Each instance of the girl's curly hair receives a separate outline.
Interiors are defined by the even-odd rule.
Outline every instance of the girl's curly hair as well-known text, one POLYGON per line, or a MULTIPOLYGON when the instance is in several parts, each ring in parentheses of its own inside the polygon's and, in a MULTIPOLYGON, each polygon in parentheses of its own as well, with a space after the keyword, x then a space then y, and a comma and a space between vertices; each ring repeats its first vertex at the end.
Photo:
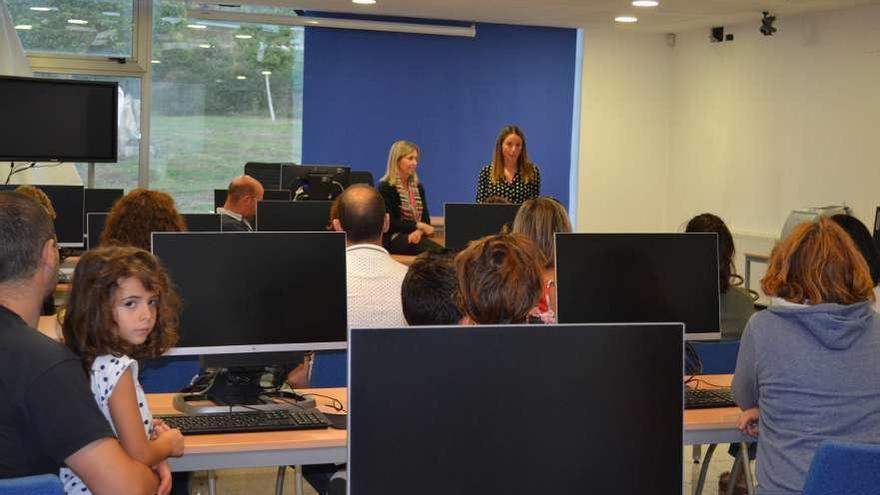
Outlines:
POLYGON ((134 359, 158 357, 176 344, 178 337, 180 306, 180 300, 166 271, 155 257, 142 249, 128 246, 108 246, 94 249, 84 253, 75 268, 69 302, 62 325, 65 344, 82 359, 85 370, 88 371, 97 356, 109 354, 126 355, 134 359), (118 338, 113 311, 114 300, 120 281, 130 277, 138 279, 148 291, 154 292, 158 298, 156 320, 153 330, 143 344, 134 346, 118 338))
POLYGON ((100 240, 100 245, 123 245, 134 246, 149 251, 151 247, 151 232, 179 232, 187 230, 185 220, 175 207, 174 200, 169 194, 159 191, 138 188, 131 191, 115 203, 108 215, 100 240))

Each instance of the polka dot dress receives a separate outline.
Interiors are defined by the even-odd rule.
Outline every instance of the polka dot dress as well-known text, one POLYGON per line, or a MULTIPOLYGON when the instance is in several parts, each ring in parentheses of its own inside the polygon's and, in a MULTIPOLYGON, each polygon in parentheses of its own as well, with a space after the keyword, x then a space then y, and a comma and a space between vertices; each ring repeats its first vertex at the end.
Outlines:
POLYGON ((511 182, 501 181, 493 182, 491 179, 492 165, 490 164, 482 168, 479 176, 476 199, 476 203, 481 203, 492 197, 499 197, 506 198, 511 204, 520 204, 529 199, 535 198, 540 196, 540 172, 537 166, 535 166, 535 180, 526 184, 518 171, 511 182))
MULTIPOLYGON (((103 355, 96 358, 91 367, 91 388, 99 408, 115 432, 115 428, 109 411, 109 399, 120 378, 126 369, 130 368, 135 387, 137 401, 146 436, 150 438, 152 431, 152 415, 147 405, 144 393, 138 379, 138 365, 136 361, 126 356, 103 355)), ((78 477, 68 468, 64 467, 60 471, 59 476, 64 485, 65 493, 70 494, 87 494, 91 493, 78 477)))

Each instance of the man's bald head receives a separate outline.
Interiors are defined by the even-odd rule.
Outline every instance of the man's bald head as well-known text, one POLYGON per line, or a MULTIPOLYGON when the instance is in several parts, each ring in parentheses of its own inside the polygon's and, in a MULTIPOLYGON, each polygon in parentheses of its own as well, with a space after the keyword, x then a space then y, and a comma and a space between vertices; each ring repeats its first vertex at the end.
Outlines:
POLYGON ((223 208, 234 212, 246 217, 253 217, 256 212, 256 203, 262 200, 264 195, 264 189, 261 183, 252 177, 244 174, 233 179, 228 186, 227 198, 223 208))
POLYGON ((371 243, 381 244, 382 233, 387 229, 386 213, 384 200, 377 190, 367 184, 355 184, 346 189, 337 199, 336 210, 336 220, 342 230, 346 232, 348 244, 371 243))

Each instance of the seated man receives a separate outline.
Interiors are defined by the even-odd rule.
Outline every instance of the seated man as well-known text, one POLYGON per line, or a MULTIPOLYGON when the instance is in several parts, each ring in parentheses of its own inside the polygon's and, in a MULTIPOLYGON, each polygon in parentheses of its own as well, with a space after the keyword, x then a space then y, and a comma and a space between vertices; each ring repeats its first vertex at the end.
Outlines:
POLYGON ((252 222, 256 214, 257 202, 263 200, 264 189, 260 182, 249 176, 243 175, 235 178, 229 184, 226 202, 223 207, 218 207, 216 213, 221 214, 221 231, 254 231, 252 222))
POLYGON ((401 292, 403 312, 408 324, 412 326, 419 325, 458 325, 464 316, 456 301, 458 286, 453 256, 449 254, 438 254, 426 252, 416 258, 409 268, 402 285, 401 292))
POLYGON ((382 196, 371 185, 357 184, 345 190, 337 199, 334 209, 335 217, 331 222, 335 231, 345 231, 347 237, 346 259, 347 279, 348 327, 383 327, 406 326, 401 304, 401 285, 407 272, 406 266, 394 260, 382 246, 382 236, 389 228, 389 219, 382 196))
MULTIPOLYGON (((53 224, 40 204, 20 194, 0 191, 0 389, 5 393, 0 405, 0 478, 20 477, 41 474, 58 474, 62 463, 71 468, 93 493, 155 493, 159 482, 150 469, 129 457, 114 437, 113 432, 94 400, 87 377, 80 360, 65 347, 35 330, 43 297, 54 289, 57 275, 58 253, 53 224)), ((170 473, 164 472, 162 493, 168 493, 170 473)))

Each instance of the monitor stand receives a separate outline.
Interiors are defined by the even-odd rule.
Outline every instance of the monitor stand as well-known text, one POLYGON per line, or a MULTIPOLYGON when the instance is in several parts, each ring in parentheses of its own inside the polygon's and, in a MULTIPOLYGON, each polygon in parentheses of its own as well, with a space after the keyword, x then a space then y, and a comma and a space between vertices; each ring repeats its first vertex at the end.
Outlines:
POLYGON ((316 404, 314 400, 305 397, 293 391, 277 390, 267 390, 259 383, 266 372, 264 367, 246 367, 244 368, 221 368, 216 371, 207 387, 196 393, 180 393, 175 395, 173 402, 174 408, 185 414, 196 415, 261 410, 298 410, 314 408, 316 404))

